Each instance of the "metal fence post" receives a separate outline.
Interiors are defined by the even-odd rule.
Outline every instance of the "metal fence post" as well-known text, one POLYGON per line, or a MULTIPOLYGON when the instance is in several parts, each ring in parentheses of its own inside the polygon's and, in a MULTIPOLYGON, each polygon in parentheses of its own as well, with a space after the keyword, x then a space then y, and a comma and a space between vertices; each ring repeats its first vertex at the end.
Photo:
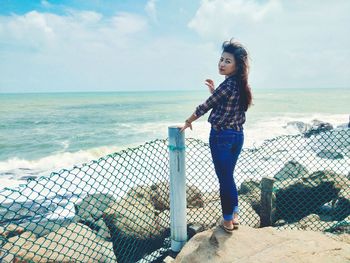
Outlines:
POLYGON ((184 132, 180 132, 180 129, 176 127, 168 127, 169 143, 170 178, 170 208, 171 242, 171 250, 178 253, 185 244, 187 240, 187 233, 186 210, 186 187, 185 164, 185 139, 184 132))

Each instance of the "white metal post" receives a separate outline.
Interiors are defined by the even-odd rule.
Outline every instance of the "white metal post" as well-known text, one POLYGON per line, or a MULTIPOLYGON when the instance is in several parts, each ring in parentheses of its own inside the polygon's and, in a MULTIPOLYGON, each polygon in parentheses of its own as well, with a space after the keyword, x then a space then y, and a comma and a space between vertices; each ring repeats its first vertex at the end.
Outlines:
POLYGON ((171 250, 178 253, 185 244, 187 240, 187 233, 186 210, 186 186, 185 163, 185 137, 184 132, 180 132, 180 129, 177 127, 168 127, 169 143, 169 150, 170 172, 170 208, 171 242, 171 250))

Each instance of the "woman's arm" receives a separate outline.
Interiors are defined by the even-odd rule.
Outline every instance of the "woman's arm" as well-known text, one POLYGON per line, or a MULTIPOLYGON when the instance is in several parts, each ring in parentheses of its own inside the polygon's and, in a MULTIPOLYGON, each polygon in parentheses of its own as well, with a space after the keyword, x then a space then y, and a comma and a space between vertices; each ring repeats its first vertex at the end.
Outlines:
POLYGON ((199 117, 196 116, 194 112, 189 118, 185 120, 185 125, 181 127, 178 127, 182 129, 180 130, 181 132, 185 130, 185 129, 189 127, 192 131, 192 122, 198 119, 199 117))

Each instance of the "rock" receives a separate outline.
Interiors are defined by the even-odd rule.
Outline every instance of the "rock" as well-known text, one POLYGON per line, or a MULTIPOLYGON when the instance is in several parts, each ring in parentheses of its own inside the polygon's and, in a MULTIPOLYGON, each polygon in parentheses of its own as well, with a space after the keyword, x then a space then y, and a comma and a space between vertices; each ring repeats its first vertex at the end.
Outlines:
POLYGON ((315 214, 311 214, 303 218, 298 222, 294 225, 296 229, 305 230, 315 231, 316 230, 320 231, 324 231, 337 222, 335 221, 321 221, 321 219, 319 215, 315 214))
POLYGON ((317 153, 317 155, 318 157, 328 159, 335 160, 339 159, 343 159, 345 157, 340 153, 335 151, 323 150, 322 150, 317 153))
POLYGON ((188 237, 189 239, 196 234, 205 230, 202 225, 198 224, 194 224, 196 223, 188 225, 188 231, 187 229, 188 235, 188 237))
POLYGON ((350 184, 349 180, 345 176, 337 174, 331 171, 317 171, 306 177, 293 179, 275 183, 277 189, 276 196, 276 219, 283 219, 289 222, 298 221, 302 218, 310 214, 315 213, 326 203, 338 199, 338 194, 342 188, 347 189, 350 184))
POLYGON ((156 210, 162 211, 171 209, 170 208, 170 187, 168 182, 161 182, 151 186, 151 188, 152 192, 150 197, 153 204, 156 210))
POLYGON ((111 234, 110 236, 109 230, 103 219, 104 218, 102 218, 97 221, 96 220, 96 225, 98 229, 97 235, 102 237, 106 239, 106 240, 110 240, 111 238, 111 234))
POLYGON ((81 224, 72 223, 66 227, 62 227, 56 232, 52 232, 45 236, 37 239, 30 233, 26 233, 9 239, 2 249, 3 257, 4 262, 13 262, 9 260, 16 262, 84 262, 116 262, 113 252, 112 243, 107 242, 100 238, 86 226, 81 224))
POLYGON ((239 197, 239 202, 240 204, 242 200, 243 201, 249 204, 253 208, 255 212, 259 214, 260 213, 261 201, 260 203, 261 195, 261 187, 260 182, 258 182, 251 180, 247 180, 249 181, 244 181, 241 185, 238 191, 239 197))
MULTIPOLYGON (((327 229, 325 231, 332 233, 341 234, 345 233, 350 234, 350 215, 348 217, 341 221, 337 222, 327 229)), ((349 243, 348 241, 349 245, 350 243, 350 242, 349 243)), ((349 239, 349 240, 350 241, 350 238, 349 239)))
POLYGON ((322 133, 314 137, 310 143, 311 148, 317 153, 322 152, 325 157, 332 156, 340 155, 350 157, 350 129, 337 129, 327 133, 322 133))
POLYGON ((146 198, 135 198, 131 195, 127 195, 124 199, 116 202, 106 209, 103 216, 103 219, 109 230, 113 244, 113 249, 119 263, 120 262, 134 262, 141 258, 146 254, 151 252, 161 247, 166 236, 166 230, 159 222, 158 217, 159 211, 155 210, 151 202, 146 198))
MULTIPOLYGON (((161 211, 165 210, 170 209, 170 192, 169 183, 167 182, 160 182, 162 183, 158 183, 151 186, 151 200, 155 208, 156 209, 161 211)), ((203 207, 204 205, 203 195, 200 190, 196 186, 192 185, 187 185, 186 188, 186 195, 187 207, 203 207)))
POLYGON ((287 127, 292 127, 298 130, 299 133, 304 133, 308 131, 312 126, 309 124, 303 123, 305 122, 297 121, 287 122, 287 127))
POLYGON ((260 217, 258 213, 256 212, 251 204, 252 203, 247 202, 243 200, 239 199, 239 207, 240 211, 239 212, 240 224, 245 225, 252 227, 259 227, 260 225, 260 217))
POLYGON ((84 198, 80 203, 76 204, 75 205, 76 215, 80 216, 83 220, 85 219, 90 222, 92 217, 94 222, 99 219, 103 216, 104 209, 105 210, 112 202, 113 204, 116 200, 112 195, 100 193, 96 193, 98 194, 89 195, 84 198))
POLYGON ((51 232, 55 232, 60 228, 67 225, 72 222, 67 221, 69 222, 63 221, 65 222, 60 222, 50 221, 45 219, 41 219, 43 220, 37 221, 24 223, 22 224, 25 230, 33 233, 38 237, 47 235, 48 234, 51 232))
POLYGON ((313 120, 311 125, 312 125, 311 129, 310 129, 304 133, 304 136, 308 138, 313 135, 319 134, 323 132, 332 130, 333 128, 333 126, 329 123, 324 122, 317 120, 313 120))
POLYGON ((239 196, 240 195, 251 194, 253 192, 259 192, 261 190, 260 186, 260 182, 259 182, 252 180, 247 180, 243 182, 242 183, 238 191, 239 196))
POLYGON ((147 239, 151 237, 160 233, 159 229, 157 234, 157 228, 155 218, 157 213, 151 203, 147 201, 143 202, 139 200, 131 198, 122 199, 122 200, 115 203, 105 210, 103 217, 104 221, 107 225, 114 224, 118 230, 118 232, 121 232, 125 235, 130 235, 136 238, 147 239))
POLYGON ((212 192, 204 192, 202 195, 203 201, 205 206, 206 202, 207 203, 214 201, 220 200, 220 196, 218 191, 214 191, 212 192))
POLYGON ((170 210, 165 210, 161 212, 158 213, 156 218, 157 222, 157 224, 161 227, 159 228, 166 229, 170 229, 170 210))
POLYGON ((33 204, 19 203, 13 202, 11 203, 1 204, 0 207, 0 223, 9 222, 21 219, 34 217, 35 215, 40 214, 44 214, 48 213, 49 209, 49 208, 45 207, 40 204, 31 203, 33 204), (25 207, 28 206, 30 207, 25 207))
POLYGON ((222 263, 235 262, 246 263, 257 262, 261 263, 274 262, 294 262, 327 263, 325 262, 339 263, 348 262, 350 253, 350 245, 346 243, 335 240, 319 232, 290 230, 280 231, 269 227, 260 229, 256 229, 245 226, 240 226, 240 230, 235 231, 231 236, 218 227, 195 235, 184 247, 175 259, 174 263, 222 263))
MULTIPOLYGON (((349 186, 350 186, 348 183, 348 185, 342 188, 338 195, 338 197, 334 202, 332 214, 334 219, 340 221, 340 220, 344 220, 344 218, 349 216, 350 214, 350 195, 349 186)), ((346 179, 348 181, 350 181, 350 180, 346 179)))
POLYGON ((175 259, 169 256, 167 256, 163 261, 163 263, 172 263, 174 260, 175 259))
POLYGON ((2 236, 6 238, 11 238, 11 237, 19 235, 25 232, 25 229, 22 227, 14 224, 10 224, 3 227, 0 227, 0 236, 2 236))
POLYGON ((300 178, 306 176, 308 173, 307 168, 297 162, 293 161, 288 161, 280 171, 276 173, 274 177, 275 179, 280 181, 293 178, 300 178))
POLYGON ((202 227, 206 229, 211 227, 215 225, 217 222, 218 217, 220 217, 222 213, 221 210, 221 204, 220 200, 219 200, 204 204, 204 207, 196 208, 188 208, 187 211, 187 219, 188 217, 187 223, 190 224, 198 224, 202 226, 202 227))
POLYGON ((280 227, 285 225, 288 223, 285 221, 286 220, 280 219, 276 221, 273 226, 276 227, 280 227))
POLYGON ((350 128, 350 119, 348 123, 344 123, 336 126, 338 127, 335 128, 340 129, 345 129, 350 128))
POLYGON ((3 236, 0 235, 0 249, 3 245, 4 244, 7 242, 7 239, 3 236))
POLYGON ((187 207, 190 208, 199 208, 204 206, 203 195, 200 190, 196 186, 192 185, 188 185, 190 186, 186 186, 186 197, 187 207))

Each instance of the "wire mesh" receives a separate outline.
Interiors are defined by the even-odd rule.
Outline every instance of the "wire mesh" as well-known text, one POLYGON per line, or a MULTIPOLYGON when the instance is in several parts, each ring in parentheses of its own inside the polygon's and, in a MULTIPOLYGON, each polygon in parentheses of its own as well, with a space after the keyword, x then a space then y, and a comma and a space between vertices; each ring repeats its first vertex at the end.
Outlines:
MULTIPOLYGON (((168 140, 156 140, 137 147, 109 155, 92 162, 30 181, 13 189, 6 188, 0 191, 0 260, 4 262, 157 262, 169 252, 170 244, 170 213, 168 140)), ((262 191, 261 182, 263 178, 271 178, 273 184, 270 190, 270 211, 268 215, 271 226, 283 229, 300 229, 341 233, 349 233, 350 199, 350 129, 342 129, 309 135, 283 136, 267 141, 259 147, 251 149, 243 149, 235 170, 236 183, 239 189, 240 220, 242 224, 259 227, 264 208, 262 198, 266 190, 262 191)), ((221 216, 221 209, 218 184, 211 158, 209 145, 197 139, 186 139, 187 211, 187 221, 189 226, 203 230, 213 227, 221 216)))

